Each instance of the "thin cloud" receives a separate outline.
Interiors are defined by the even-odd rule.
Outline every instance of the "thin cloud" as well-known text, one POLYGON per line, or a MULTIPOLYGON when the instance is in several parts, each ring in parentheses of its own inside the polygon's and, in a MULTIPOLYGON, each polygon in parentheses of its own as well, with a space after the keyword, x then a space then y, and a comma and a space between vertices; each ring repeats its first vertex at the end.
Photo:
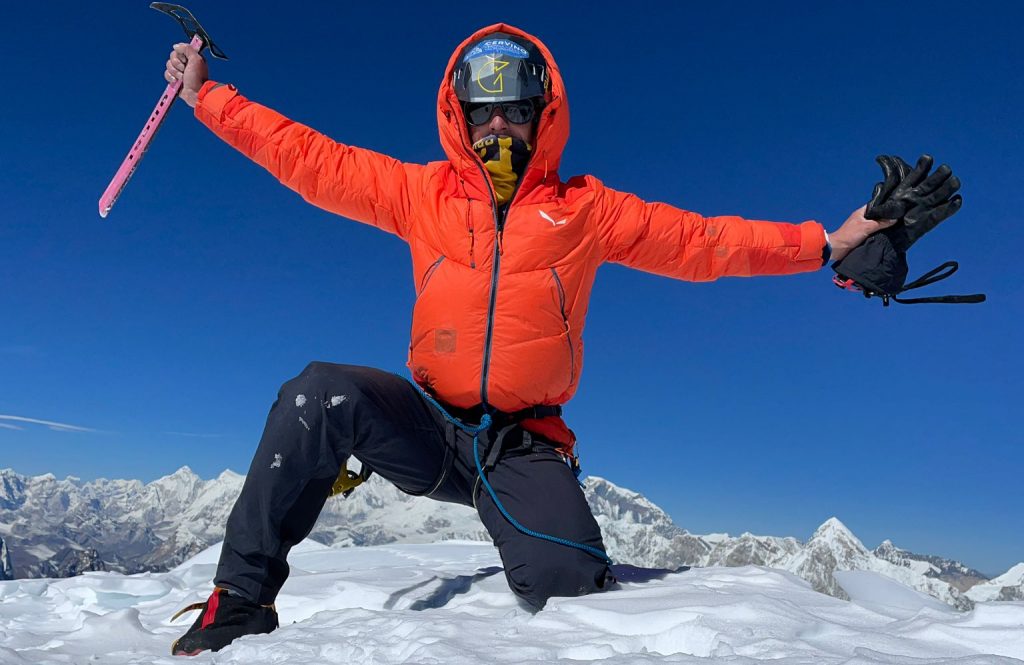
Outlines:
POLYGON ((18 426, 5 423, 0 423, 0 429, 21 430, 25 429, 23 428, 18 426))
MULTIPOLYGON (((0 415, 0 421, 5 420, 40 425, 45 426, 54 431, 69 432, 97 432, 98 430, 69 424, 31 418, 9 415, 0 415)), ((0 423, 0 425, 6 428, 23 429, 16 426, 8 425, 0 423)))

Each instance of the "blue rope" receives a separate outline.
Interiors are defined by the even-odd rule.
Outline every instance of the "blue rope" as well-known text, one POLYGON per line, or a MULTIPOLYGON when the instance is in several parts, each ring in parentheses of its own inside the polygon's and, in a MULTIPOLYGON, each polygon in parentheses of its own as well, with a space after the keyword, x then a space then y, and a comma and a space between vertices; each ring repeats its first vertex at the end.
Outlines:
POLYGON ((465 424, 452 416, 434 399, 417 385, 412 384, 418 389, 425 399, 441 412, 447 421, 466 432, 473 435, 473 450, 475 466, 480 480, 498 509, 505 518, 515 529, 529 536, 581 550, 611 565, 613 561, 604 551, 588 545, 538 532, 527 528, 515 519, 505 508, 499 499, 495 491, 486 478, 479 458, 479 434, 491 427, 492 421, 490 414, 484 413, 478 426, 474 427, 465 424))

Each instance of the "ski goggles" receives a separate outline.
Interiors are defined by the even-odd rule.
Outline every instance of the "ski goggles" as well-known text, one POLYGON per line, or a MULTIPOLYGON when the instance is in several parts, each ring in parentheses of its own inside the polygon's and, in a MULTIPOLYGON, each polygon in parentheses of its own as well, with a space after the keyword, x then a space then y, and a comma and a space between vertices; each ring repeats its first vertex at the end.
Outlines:
POLYGON ((465 116, 469 125, 474 126, 482 126, 489 122, 495 110, 499 107, 506 121, 515 124, 525 124, 530 122, 535 118, 537 107, 532 99, 498 102, 467 102, 463 104, 465 116))

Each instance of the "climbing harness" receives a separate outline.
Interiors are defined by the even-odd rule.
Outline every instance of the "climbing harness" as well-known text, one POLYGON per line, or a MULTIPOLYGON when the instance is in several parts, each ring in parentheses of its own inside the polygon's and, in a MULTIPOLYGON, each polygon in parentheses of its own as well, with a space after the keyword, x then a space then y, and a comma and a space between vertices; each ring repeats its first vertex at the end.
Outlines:
MULTIPOLYGON (((474 461, 479 479, 502 515, 515 529, 526 535, 583 551, 609 564, 614 562, 603 550, 584 544, 531 530, 523 525, 511 515, 503 505, 485 475, 479 452, 479 436, 491 427, 494 421, 490 413, 484 412, 477 426, 468 425, 449 414, 445 408, 417 385, 413 384, 428 402, 438 409, 449 424, 473 436, 473 449, 474 461)), ((498 432, 498 438, 490 449, 487 460, 489 467, 496 463, 501 447, 500 442, 504 435, 516 425, 512 424, 504 427, 498 432)), ((578 461, 573 458, 575 464, 569 463, 578 481, 579 471, 578 461)))

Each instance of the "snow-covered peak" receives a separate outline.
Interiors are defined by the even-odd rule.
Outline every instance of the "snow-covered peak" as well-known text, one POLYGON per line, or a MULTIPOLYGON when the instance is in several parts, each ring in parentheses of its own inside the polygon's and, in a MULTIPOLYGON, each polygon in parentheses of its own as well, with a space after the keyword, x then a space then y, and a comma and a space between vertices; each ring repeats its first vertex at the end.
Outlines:
POLYGON ((184 465, 172 473, 162 477, 161 479, 176 478, 189 479, 198 477, 188 465, 184 465))
POLYGON ((620 487, 601 477, 589 476, 585 484, 585 492, 592 507, 614 520, 624 520, 631 523, 658 526, 673 526, 672 520, 662 509, 637 492, 620 487))
POLYGON ((204 481, 199 476, 194 473, 188 465, 182 467, 170 474, 157 479, 149 484, 152 486, 171 488, 191 488, 204 481))
POLYGON ((784 567, 809 580, 815 588, 840 598, 846 598, 846 594, 835 578, 836 571, 869 571, 883 575, 905 585, 933 596, 958 609, 965 610, 972 606, 971 601, 961 595, 959 589, 947 582, 932 575, 933 569, 927 562, 911 561, 914 565, 908 565, 901 557, 913 556, 890 544, 882 550, 894 556, 895 560, 889 560, 869 551, 855 535, 837 518, 833 517, 821 525, 803 549, 794 556, 784 567))
POLYGON ((0 510, 13 510, 21 506, 24 501, 26 479, 19 475, 10 469, 0 470, 0 510))
POLYGON ((937 579, 947 583, 962 593, 978 583, 987 580, 986 576, 980 572, 967 566, 959 561, 932 555, 922 555, 900 548, 893 544, 891 540, 886 540, 875 549, 873 553, 877 558, 908 569, 918 575, 937 579))
POLYGON ((978 584, 967 591, 966 595, 976 602, 984 602, 998 600, 1024 601, 1024 561, 1012 567, 1005 573, 986 582, 978 584))
POLYGON ((713 548, 701 565, 719 566, 758 565, 778 567, 802 549, 801 544, 794 538, 781 538, 769 536, 759 536, 745 531, 740 537, 733 538, 726 535, 718 539, 710 540, 705 536, 700 537, 712 544, 713 548))
POLYGON ((873 562, 877 560, 839 519, 832 517, 819 526, 803 548, 796 552, 781 565, 783 567, 810 581, 814 588, 825 593, 846 599, 846 594, 834 578, 833 573, 837 570, 859 570, 872 569, 873 562))
POLYGON ((226 469, 217 476, 216 480, 219 482, 234 482, 244 480, 244 476, 230 469, 226 469))
POLYGON ((890 539, 884 539, 875 550, 876 555, 902 552, 902 550, 896 547, 890 539))
POLYGON ((1018 585, 1024 583, 1024 562, 1017 564, 1009 569, 1006 573, 995 578, 990 582, 1002 584, 1008 586, 1018 585))
POLYGON ((852 545, 856 548, 867 552, 867 550, 863 545, 841 520, 833 516, 820 525, 812 536, 811 541, 822 541, 836 543, 843 546, 852 545))

